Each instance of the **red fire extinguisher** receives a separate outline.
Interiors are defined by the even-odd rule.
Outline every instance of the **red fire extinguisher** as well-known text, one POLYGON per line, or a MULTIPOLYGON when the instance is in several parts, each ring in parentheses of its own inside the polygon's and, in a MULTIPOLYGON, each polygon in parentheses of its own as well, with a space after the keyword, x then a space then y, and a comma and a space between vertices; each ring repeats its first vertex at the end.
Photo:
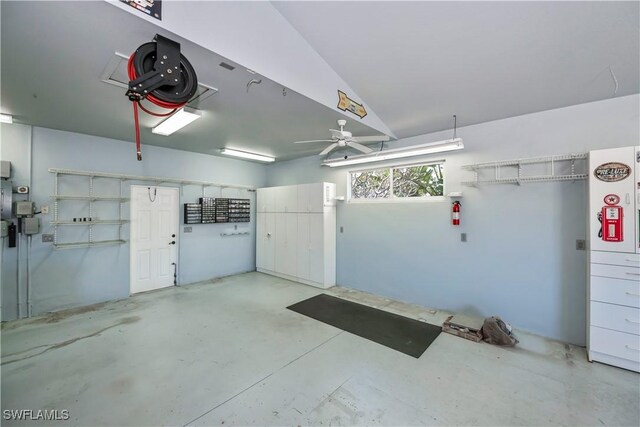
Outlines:
POLYGON ((452 212, 452 223, 455 227, 460 225, 460 209, 461 205, 459 201, 455 201, 454 203, 453 201, 452 212))

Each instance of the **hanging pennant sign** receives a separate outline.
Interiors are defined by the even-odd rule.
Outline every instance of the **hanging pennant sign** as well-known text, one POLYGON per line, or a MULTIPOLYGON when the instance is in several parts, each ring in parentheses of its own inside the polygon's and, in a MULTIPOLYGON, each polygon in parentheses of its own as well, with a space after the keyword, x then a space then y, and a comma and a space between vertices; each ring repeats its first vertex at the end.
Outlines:
POLYGON ((361 118, 361 119, 367 115, 365 107, 361 104, 357 103, 351 99, 342 91, 338 90, 339 101, 337 107, 339 109, 343 111, 349 111, 361 118))
POLYGON ((615 162, 611 162, 600 165, 594 171, 594 176, 599 180, 606 182, 615 182, 620 181, 626 178, 630 175, 631 171, 631 167, 623 163, 615 162))
POLYGON ((162 0, 119 0, 124 3, 142 12, 159 20, 162 20, 162 0))

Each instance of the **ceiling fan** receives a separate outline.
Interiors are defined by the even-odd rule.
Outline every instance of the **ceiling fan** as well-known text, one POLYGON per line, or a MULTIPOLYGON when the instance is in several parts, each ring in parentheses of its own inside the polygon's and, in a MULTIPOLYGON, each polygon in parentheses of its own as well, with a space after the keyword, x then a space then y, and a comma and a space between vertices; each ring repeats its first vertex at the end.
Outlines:
POLYGON ((346 124, 346 120, 338 120, 337 123, 341 130, 330 129, 331 135, 331 139, 321 140, 297 141, 293 143, 331 142, 331 144, 318 154, 322 157, 338 147, 342 148, 346 147, 350 147, 366 154, 371 153, 373 150, 359 143, 362 142, 380 142, 389 141, 389 137, 385 135, 373 136, 366 136, 354 137, 351 132, 344 131, 344 127, 346 124))

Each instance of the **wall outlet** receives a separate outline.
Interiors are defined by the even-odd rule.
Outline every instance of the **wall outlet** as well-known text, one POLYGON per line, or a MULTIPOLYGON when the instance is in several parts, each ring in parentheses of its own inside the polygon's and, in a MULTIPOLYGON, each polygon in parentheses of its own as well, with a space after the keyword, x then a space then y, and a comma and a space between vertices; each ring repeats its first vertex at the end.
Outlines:
POLYGON ((44 214, 48 214, 49 212, 49 205, 42 205, 41 208, 41 213, 44 214))
POLYGON ((576 240, 576 250, 586 250, 586 241, 583 239, 580 239, 576 240))
POLYGON ((192 233, 192 226, 185 226, 183 229, 184 233, 192 233))
POLYGON ((54 241, 54 237, 53 234, 42 234, 42 242, 52 242, 54 241))
POLYGON ((343 226, 340 226, 340 233, 343 233, 344 231, 344 230, 343 226))
POLYGON ((460 241, 463 242, 467 242, 467 234, 465 233, 461 233, 460 236, 460 241))

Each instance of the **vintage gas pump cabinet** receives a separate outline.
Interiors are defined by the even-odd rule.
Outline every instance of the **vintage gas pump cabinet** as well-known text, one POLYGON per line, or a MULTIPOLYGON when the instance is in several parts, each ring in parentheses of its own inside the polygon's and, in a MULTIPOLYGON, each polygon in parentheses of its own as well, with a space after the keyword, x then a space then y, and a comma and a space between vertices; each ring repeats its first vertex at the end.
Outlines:
POLYGON ((626 147, 593 151, 589 152, 589 190, 588 217, 589 279, 587 305, 587 348, 589 360, 596 361, 640 372, 640 160, 640 146, 626 147))

